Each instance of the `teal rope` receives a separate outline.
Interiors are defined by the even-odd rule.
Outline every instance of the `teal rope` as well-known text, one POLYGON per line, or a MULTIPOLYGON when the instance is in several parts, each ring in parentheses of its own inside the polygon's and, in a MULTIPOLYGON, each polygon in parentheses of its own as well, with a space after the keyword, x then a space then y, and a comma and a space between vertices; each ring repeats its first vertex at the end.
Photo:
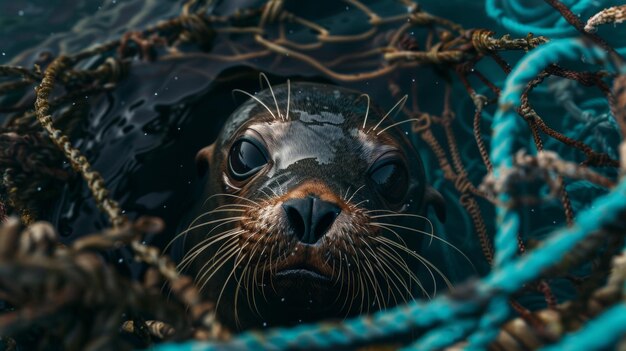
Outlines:
POLYGON ((567 335, 556 344, 541 349, 540 351, 582 351, 607 349, 616 344, 626 333, 626 305, 621 304, 610 309, 594 319, 589 321, 581 330, 567 335))
MULTIPOLYGON (((515 110, 520 106, 522 94, 528 82, 549 65, 562 59, 579 59, 581 55, 587 56, 591 59, 602 59, 606 58, 606 53, 595 47, 588 47, 581 39, 558 39, 540 46, 521 59, 506 79, 505 86, 499 100, 499 107, 494 117, 490 157, 494 167, 494 176, 498 179, 513 166, 514 144, 516 138, 526 126, 515 110)), ((494 269, 496 273, 503 265, 512 261, 518 252, 517 237, 520 227, 520 217, 511 207, 498 205, 496 209, 498 228, 494 241, 495 247, 494 269)), ((493 300, 486 314, 481 321, 479 330, 469 338, 468 349, 485 348, 498 334, 500 325, 508 318, 510 311, 507 298, 503 296, 493 300)), ((507 204, 512 199, 508 193, 504 192, 498 195, 498 199, 501 204, 507 204)))
MULTIPOLYGON (((535 4, 529 4, 523 0, 487 0, 485 3, 485 10, 488 16, 504 27, 508 31, 514 34, 523 36, 529 33, 557 38, 570 37, 578 35, 577 30, 570 25, 557 13, 548 5, 540 1, 536 1, 535 4)), ((602 0, 566 0, 562 2, 569 7, 573 13, 578 14, 591 15, 605 7, 614 3, 614 1, 602 0)))
MULTIPOLYGON (((592 60, 602 60, 606 58, 606 53, 595 46, 591 47, 587 45, 580 39, 563 39, 554 40, 540 46, 522 58, 507 78, 504 89, 499 100, 499 107, 494 117, 490 156, 494 167, 494 173, 497 179, 504 172, 512 167, 514 151, 514 141, 526 125, 517 114, 516 109, 520 106, 522 93, 528 83, 547 66, 562 59, 577 60, 582 56, 592 60)), ((496 253, 495 264, 496 268, 511 260, 517 253, 516 237, 519 226, 519 219, 515 213, 506 207, 498 206, 497 210, 499 225, 495 240, 496 253)), ((509 194, 501 194, 499 200, 503 203, 508 203, 510 199, 509 194)))
POLYGON ((428 332, 418 340, 408 347, 401 350, 405 351, 413 350, 418 351, 434 351, 443 349, 455 343, 463 340, 476 326, 476 321, 470 319, 465 320, 461 320, 455 323, 447 323, 441 327, 428 332))

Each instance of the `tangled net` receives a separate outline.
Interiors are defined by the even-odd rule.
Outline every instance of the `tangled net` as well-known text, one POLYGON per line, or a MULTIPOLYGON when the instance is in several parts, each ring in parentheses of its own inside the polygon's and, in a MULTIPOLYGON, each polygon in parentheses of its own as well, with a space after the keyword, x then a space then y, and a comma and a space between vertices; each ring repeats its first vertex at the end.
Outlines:
MULTIPOLYGON (((28 227, 23 228, 13 219, 6 219, 0 233, 0 299, 8 303, 0 319, 0 333, 5 349, 16 348, 15 340, 25 340, 37 348, 56 341, 69 350, 129 349, 147 346, 158 340, 210 340, 206 343, 164 344, 158 350, 183 350, 235 348, 297 349, 355 347, 367 344, 388 344, 394 336, 409 337, 408 349, 431 350, 460 346, 470 349, 551 349, 587 350, 617 344, 626 331, 624 233, 626 229, 626 183, 620 179, 626 169, 626 144, 620 144, 618 157, 553 129, 531 104, 530 94, 552 75, 600 90, 623 137, 626 132, 626 79, 624 62, 617 50, 593 31, 601 24, 621 22, 625 18, 626 6, 608 8, 593 15, 585 25, 574 13, 590 7, 587 0, 569 6, 557 0, 544 0, 552 8, 544 14, 511 1, 513 13, 538 17, 549 13, 548 20, 535 19, 532 25, 518 23, 503 14, 495 0, 487 1, 487 13, 522 38, 498 37, 488 29, 469 29, 425 11, 409 0, 401 1, 405 12, 382 16, 359 0, 343 0, 366 16, 369 28, 360 33, 336 34, 290 9, 285 0, 271 0, 256 8, 241 9, 226 15, 212 15, 210 3, 192 0, 184 4, 180 16, 77 53, 42 58, 36 67, 0 66, 0 96, 10 103, 28 96, 27 88, 37 85, 34 106, 12 103, 0 106, 0 111, 9 115, 0 131, 2 178, 0 217, 16 213, 28 227), (429 65, 453 77, 446 81, 443 110, 437 115, 419 110, 416 90, 411 92, 412 105, 402 107, 404 115, 415 120, 410 130, 430 148, 444 177, 457 191, 460 205, 466 210, 491 273, 431 301, 420 301, 338 323, 325 323, 231 335, 216 320, 212 302, 202 301, 190 278, 180 275, 169 258, 141 241, 144 234, 162 230, 160 219, 144 217, 131 222, 108 193, 104 180, 68 136, 86 106, 76 103, 80 97, 110 90, 132 70, 132 58, 154 61, 195 55, 213 62, 246 62, 260 58, 274 58, 304 65, 337 82, 353 82, 386 77, 397 70, 429 65), (100 209, 107 215, 113 228, 80 239, 66 246, 59 244, 54 227, 36 220, 38 204, 52 196, 35 190, 35 186, 60 184, 76 173, 83 177, 100 209), (480 186, 473 183, 452 126, 468 122, 455 117, 451 100, 453 80, 461 83, 476 108, 470 125, 486 174, 480 186), (553 197, 559 198, 567 225, 536 244, 521 236, 520 208, 553 197), (151 267, 142 282, 131 281, 117 273, 114 267, 93 253, 129 246, 137 260, 151 267), (573 180, 611 191, 596 199, 590 208, 575 213, 565 181, 573 180), (579 293, 570 301, 558 303, 548 280, 564 276, 575 281, 579 293), (322 46, 371 42, 371 48, 331 58, 318 57, 322 46), (516 297, 523 290, 535 290, 544 296, 547 308, 531 312, 516 297), (479 70, 479 63, 492 60, 507 78, 502 88, 479 70), (479 201, 496 205, 498 231, 491 237, 479 201), (613 68, 591 71, 568 68, 556 62, 580 59, 613 68), (581 162, 566 160, 545 147, 554 141, 583 156, 581 162), (549 189, 548 195, 521 194, 518 184, 543 181, 549 189), (287 34, 287 24, 310 29, 313 41, 296 41, 287 34), (594 260, 593 274, 585 278, 571 276, 571 269, 594 260), (536 151, 535 155, 516 150, 529 131, 536 151), (489 141, 483 130, 488 108, 495 108, 489 141), (501 52, 528 51, 513 67, 501 52), (424 44, 406 33, 414 27, 428 31, 424 44), (540 31, 550 18, 560 21, 554 30, 540 31), (159 291, 164 280, 172 294, 168 299, 159 291), (213 53, 215 46, 229 47, 228 53, 213 53), (88 59, 99 64, 86 68, 82 63, 88 59), (72 170, 62 166, 68 160, 72 170), (535 37, 528 30, 544 35, 535 37)), ((399 84, 388 78, 389 94, 398 99, 402 93, 399 84)), ((584 113, 578 114, 588 129, 600 123, 584 113)))

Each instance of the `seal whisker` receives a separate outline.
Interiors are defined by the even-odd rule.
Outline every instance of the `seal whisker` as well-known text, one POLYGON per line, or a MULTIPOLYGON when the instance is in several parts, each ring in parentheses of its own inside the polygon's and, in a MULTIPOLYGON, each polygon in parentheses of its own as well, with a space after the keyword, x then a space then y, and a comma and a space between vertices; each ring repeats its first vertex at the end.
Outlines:
POLYGON ((406 217, 422 219, 428 222, 432 232, 434 233, 434 226, 432 222, 428 217, 420 215, 415 214, 411 214, 401 213, 393 211, 387 210, 370 210, 364 212, 367 214, 379 212, 389 213, 385 215, 376 215, 370 216, 370 218, 374 218, 397 217, 406 217))
POLYGON ((467 255, 461 250, 456 246, 444 239, 438 236, 434 235, 434 233, 427 233, 423 231, 417 229, 404 226, 395 224, 387 223, 378 223, 374 222, 369 224, 376 225, 380 225, 389 226, 401 229, 403 229, 423 234, 428 235, 433 239, 439 240, 441 242, 449 246, 463 256, 473 268, 475 271, 476 269, 475 267, 467 255))
MULTIPOLYGON (((259 317, 262 317, 256 301, 256 290, 260 290, 264 300, 267 300, 265 296, 265 287, 263 283, 263 279, 265 272, 265 268, 268 262, 264 262, 262 270, 261 286, 259 287, 257 282, 258 278, 258 271, 261 258, 264 250, 263 250, 259 256, 255 265, 254 269, 254 273, 252 278, 253 284, 255 288, 251 295, 252 296, 253 308, 256 313, 259 317)), ((247 304, 250 304, 249 300, 247 304)))
POLYGON ((387 130, 396 126, 402 124, 409 122, 416 122, 420 120, 421 119, 415 118, 410 118, 412 119, 408 119, 398 122, 392 124, 377 132, 376 135, 379 135, 387 130))
POLYGON ((261 205, 257 202, 247 198, 240 196, 232 194, 222 193, 217 193, 219 194, 214 194, 208 197, 203 204, 203 206, 206 205, 206 202, 215 197, 220 196, 230 197, 247 201, 253 204, 254 205, 259 206, 261 205))
POLYGON ((358 99, 365 97, 367 100, 367 106, 366 111, 363 122, 362 129, 364 130, 366 126, 368 116, 370 107, 370 96, 367 94, 361 94, 358 99))
POLYGON ((259 75, 259 82, 262 89, 262 80, 264 79, 267 83, 269 89, 275 103, 277 113, 281 119, 281 120, 285 121, 284 117, 280 111, 277 100, 275 95, 271 84, 265 73, 261 72, 259 75))
POLYGON ((245 280, 244 276, 248 271, 248 267, 246 266, 242 272, 239 280, 237 280, 237 285, 235 290, 234 307, 234 316, 237 327, 241 327, 241 323, 239 319, 238 306, 238 304, 239 292, 242 286, 242 280, 245 280))
POLYGON ((395 235, 401 242, 401 244, 389 239, 384 237, 379 237, 386 240, 380 243, 391 249, 394 254, 396 254, 397 259, 396 261, 413 279, 420 287, 425 294, 430 298, 430 295, 427 293, 419 280, 412 271, 411 271, 406 262, 398 253, 396 249, 385 242, 386 241, 392 243, 397 247, 405 247, 406 252, 410 254, 424 265, 429 272, 433 281, 435 288, 434 293, 436 293, 436 280, 429 267, 422 261, 421 257, 417 253, 408 251, 408 247, 406 243, 398 233, 394 230, 390 228, 386 227, 379 226, 379 227, 388 231, 395 235), (419 257, 415 257, 415 254, 419 257))
MULTIPOLYGON (((389 276, 382 268, 382 262, 380 261, 380 257, 375 252, 375 251, 368 242, 361 237, 360 240, 370 252, 372 257, 374 258, 376 262, 375 262, 377 267, 381 268, 379 271, 380 274, 384 274, 386 278, 389 278, 389 276)), ((391 286, 389 280, 390 279, 385 279, 387 283, 388 289, 388 291, 391 291, 391 286)), ((374 270, 371 265, 370 267, 372 270, 372 274, 375 276, 374 270)), ((393 297, 394 299, 396 304, 397 304, 397 300, 395 298, 395 293, 393 297)), ((369 263, 369 259, 365 262, 369 263)), ((382 295, 382 291, 381 289, 381 293, 382 295)), ((378 285, 378 280, 377 283, 378 285)))
POLYGON ((233 206, 235 210, 232 212, 242 212, 236 207, 247 207, 251 208, 252 206, 245 205, 239 204, 229 204, 223 205, 218 207, 213 210, 203 213, 199 215, 191 221, 187 228, 187 230, 182 232, 175 235, 164 248, 163 251, 167 251, 168 248, 182 235, 189 231, 191 227, 201 218, 205 216, 219 212, 229 212, 227 211, 220 211, 227 207, 233 206))
MULTIPOLYGON (((226 279, 215 304, 215 309, 217 312, 222 297, 225 290, 228 285, 228 283, 235 273, 237 268, 241 262, 239 261, 241 258, 241 251, 238 251, 233 264, 233 267, 226 279)), ((242 246, 245 247, 246 243, 242 246)))
POLYGON ((268 106, 255 96, 243 90, 239 89, 233 89, 232 91, 233 93, 236 92, 242 93, 257 101, 260 104, 271 114, 274 119, 277 119, 276 115, 270 110, 268 106))
MULTIPOLYGON (((206 286, 213 276, 232 258, 237 256, 240 251, 236 242, 235 246, 230 249, 223 254, 221 256, 217 261, 206 269, 204 268, 200 271, 204 271, 202 275, 198 280, 203 282, 199 289, 202 292, 206 286), (216 266, 215 265, 216 263, 220 263, 216 266)), ((227 281, 223 283, 225 287, 227 285, 227 281)))
MULTIPOLYGON (((346 267, 343 274, 347 277, 342 279, 342 283, 339 289, 342 289, 344 285, 345 280, 346 289, 345 298, 340 310, 343 310, 348 302, 351 294, 356 294, 355 288, 350 284, 351 280, 352 273, 348 269, 347 263, 348 263, 347 257, 345 257, 346 267), (354 290, 352 292, 349 290, 354 290)), ((344 257, 339 252, 340 264, 340 270, 343 265, 344 257)), ((346 313, 346 317, 348 315, 351 308, 351 305, 346 313)), ((337 301, 341 295, 339 294, 335 301, 337 301)))
POLYGON ((265 197, 265 201, 268 201, 272 199, 272 197, 266 192, 262 189, 259 189, 259 193, 260 191, 265 197))
POLYGON ((194 226, 187 229, 177 235, 178 236, 183 235, 193 230, 210 225, 218 223, 221 223, 215 227, 210 231, 207 234, 207 235, 211 233, 215 228, 218 228, 224 225, 244 219, 245 217, 241 216, 237 216, 235 217, 227 217, 210 221, 195 225, 194 226))
MULTIPOLYGON (((380 215, 370 216, 371 219, 391 218, 396 217, 414 217, 418 218, 423 219, 423 217, 415 215, 415 217, 413 215, 409 215, 405 216, 402 214, 388 214, 384 215, 380 215)), ((428 222, 431 224, 431 232, 428 232, 413 228, 412 229, 417 232, 430 236, 430 240, 429 245, 432 244, 432 241, 435 235, 434 234, 434 227, 432 227, 432 223, 428 222)), ((389 223, 390 224, 396 226, 403 227, 401 226, 389 223)), ((402 228, 406 230, 407 227, 402 228)))
POLYGON ((398 111, 402 110, 402 109, 408 98, 408 95, 404 95, 386 114, 382 117, 376 125, 367 132, 368 133, 371 131, 375 131, 380 125, 390 114, 393 111, 399 106, 402 105, 400 106, 402 107, 398 108, 398 111))
POLYGON ((394 271, 399 282, 407 291, 411 299, 415 299, 412 288, 413 282, 417 285, 424 295, 429 299, 431 299, 430 295, 416 275, 411 271, 406 262, 393 248, 388 249, 380 247, 379 249, 381 253, 381 258, 383 258, 386 266, 394 271), (394 266, 400 267, 409 280, 399 277, 404 274, 397 269, 394 269, 394 266))
POLYGON ((369 201, 370 200, 366 199, 364 200, 363 200, 353 205, 352 205, 355 209, 359 209, 359 207, 362 203, 369 202, 369 201))
POLYGON ((422 256, 395 242, 384 237, 378 237, 373 239, 383 242, 385 241, 412 256, 420 260, 429 266, 437 272, 444 280, 449 289, 453 289, 453 285, 447 277, 437 267, 428 260, 422 256))
MULTIPOLYGON (((191 226, 189 227, 185 230, 175 235, 165 247, 164 250, 165 251, 177 240, 182 236, 188 233, 188 232, 204 226, 227 221, 226 222, 225 224, 231 223, 237 220, 239 220, 243 218, 244 217, 234 217, 230 216, 232 217, 227 217, 218 219, 200 224, 196 225, 192 227, 191 226)), ((220 225, 215 228, 222 226, 220 225)))
POLYGON ((278 179, 275 179, 274 182, 278 185, 279 195, 283 195, 285 192, 281 183, 278 182, 278 179))
MULTIPOLYGON (((396 257, 389 257, 407 273, 411 279, 409 281, 409 285, 411 285, 411 281, 413 280, 417 283, 427 296, 429 296, 427 292, 424 289, 420 282, 402 257, 398 255, 397 251, 388 245, 383 243, 386 246, 390 248, 396 257)), ((401 242, 407 248, 407 244, 397 232, 389 228, 382 228, 389 231, 395 235, 401 242)), ((380 250, 387 251, 383 249, 385 248, 380 248, 380 250)), ((434 280, 434 277, 431 272, 431 276, 434 280)), ((434 284, 437 283, 433 280, 434 284)), ((412 289, 407 289, 410 291, 412 289)))
POLYGON ((212 241, 203 245, 199 246, 192 251, 189 252, 185 257, 178 265, 182 271, 187 268, 200 254, 206 250, 211 246, 225 239, 227 239, 217 250, 215 255, 202 267, 205 268, 208 263, 212 261, 215 262, 216 260, 223 251, 223 250, 232 248, 234 243, 236 243, 236 239, 235 237, 238 233, 230 233, 227 235, 225 235, 218 240, 212 241))
MULTIPOLYGON (((386 305, 382 298, 383 293, 379 283, 378 279, 376 279, 376 275, 374 269, 373 269, 369 258, 360 247, 359 250, 363 256, 364 262, 364 271, 366 279, 369 280, 372 285, 374 294, 374 301, 378 303, 382 309, 386 305)), ((388 275, 384 272, 379 272, 386 276, 388 275)), ((368 308, 368 314, 369 312, 369 306, 368 308)))
POLYGON ((289 78, 287 81, 287 102, 286 115, 285 120, 289 120, 290 104, 291 86, 289 78))
POLYGON ((214 236, 206 239, 197 244, 192 248, 188 252, 177 266, 181 270, 185 269, 193 260, 205 250, 211 246, 225 239, 232 239, 243 232, 239 230, 233 229, 214 236))
MULTIPOLYGON (((358 286, 360 290, 361 294, 361 301, 359 314, 363 313, 363 306, 366 305, 367 307, 367 312, 369 312, 370 304, 369 305, 370 297, 370 293, 366 286, 364 279, 365 279, 364 275, 361 271, 361 260, 355 260, 353 264, 357 267, 356 277, 358 277, 358 286), (367 305, 363 303, 367 301, 367 305)), ((360 250, 353 245, 353 250, 355 250, 357 257, 360 250)))
MULTIPOLYGON (((405 261, 399 254, 397 248, 402 248, 397 243, 384 237, 380 237, 387 240, 380 242, 395 254, 399 261, 403 262, 405 269, 414 279, 418 284, 422 290, 428 297, 430 299, 430 295, 426 292, 423 286, 419 280, 412 272, 409 268, 405 261)), ((403 250, 400 251, 407 253, 412 257, 416 259, 421 263, 422 263, 429 273, 431 277, 433 284, 433 296, 436 295, 437 289, 437 281, 428 264, 429 262, 415 252, 411 252, 407 251, 409 249, 403 250)), ((391 231, 397 235, 397 234, 393 229, 385 228, 390 231, 391 231)), ((406 245, 403 246, 406 248, 406 245)))
POLYGON ((351 188, 351 186, 348 186, 347 190, 346 191, 344 196, 343 191, 341 192, 342 194, 341 199, 345 201, 347 198, 349 192, 351 188))
MULTIPOLYGON (((267 248, 267 245, 263 245, 263 249, 258 256, 254 269, 252 271, 252 285, 255 291, 258 289, 257 283, 258 271, 259 264, 262 257, 264 253, 267 248)), ((250 266, 251 261, 255 256, 262 241, 258 240, 255 244, 250 251, 249 256, 248 262, 247 262, 246 266, 250 266)), ((261 316, 261 314, 257 307, 255 294, 253 290, 252 294, 252 300, 253 304, 250 304, 249 294, 247 297, 247 301, 249 306, 253 306, 255 311, 257 315, 261 316)), ((260 289, 264 297, 263 285, 260 289)))
MULTIPOLYGON (((393 276, 393 278, 397 279, 398 283, 402 284, 404 289, 411 299, 414 299, 413 295, 409 286, 410 286, 411 281, 409 278, 409 283, 407 286, 406 280, 400 277, 398 270, 389 262, 387 258, 382 255, 376 254, 379 264, 380 271, 388 270, 393 276)), ((398 304, 395 294, 391 288, 391 284, 393 284, 396 291, 400 292, 402 291, 396 283, 394 279, 390 279, 387 283, 390 291, 394 300, 394 304, 398 304)), ((402 299, 406 304, 407 300, 405 294, 401 294, 402 299)), ((375 254, 373 251, 372 254, 375 254)), ((369 249, 372 250, 372 248, 369 249)))
POLYGON ((365 187, 365 184, 356 189, 354 193, 352 195, 346 202, 348 202, 349 203, 360 190, 365 187))
MULTIPOLYGON (((238 241, 235 237, 231 237, 219 247, 209 260, 203 265, 199 271, 204 271, 203 275, 200 278, 200 280, 204 279, 205 275, 213 269, 217 265, 224 262, 223 258, 227 256, 231 252, 237 249, 238 241)), ((208 244, 196 250, 200 252, 205 251, 209 246, 208 244)))

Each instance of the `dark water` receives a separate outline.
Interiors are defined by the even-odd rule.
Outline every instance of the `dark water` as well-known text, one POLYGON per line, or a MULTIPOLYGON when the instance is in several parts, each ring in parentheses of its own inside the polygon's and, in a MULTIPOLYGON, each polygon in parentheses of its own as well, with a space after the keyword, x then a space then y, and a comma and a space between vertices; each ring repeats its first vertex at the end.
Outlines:
MULTIPOLYGON (((438 115, 442 110, 444 83, 451 77, 442 70, 427 66, 398 71, 387 77, 352 83, 334 82, 301 62, 285 57, 272 56, 240 62, 218 62, 199 52, 178 58, 162 52, 157 62, 134 61, 129 75, 110 92, 86 97, 91 107, 82 125, 73 135, 73 141, 87 156, 95 169, 103 175, 114 199, 119 201, 127 216, 152 215, 164 218, 167 224, 167 232, 146 241, 162 246, 173 234, 190 201, 199 190, 194 161, 195 152, 213 141, 223 121, 243 100, 232 98, 231 90, 237 88, 252 92, 259 90, 258 71, 268 72, 273 85, 288 79, 324 81, 357 89, 369 94, 381 106, 389 108, 396 102, 386 89, 388 77, 396 81, 405 93, 418 86, 420 109, 438 115)), ((2 1, 0 5, 0 63, 32 64, 41 52, 75 52, 179 13, 182 3, 175 1, 138 0, 76 1, 2 1)), ((477 272, 464 263, 464 258, 442 245, 433 244, 425 250, 427 258, 443 264, 445 273, 454 281, 464 280, 468 275, 486 273, 487 265, 481 254, 470 218, 460 205, 458 194, 447 182, 427 146, 415 138, 415 142, 426 163, 430 180, 446 198, 449 219, 445 225, 437 223, 435 232, 468 254, 477 268, 477 272)), ((64 185, 58 202, 49 206, 47 219, 58 225, 65 242, 108 226, 107 219, 98 211, 83 181, 77 180, 64 185)), ((287 1, 289 7, 340 33, 358 33, 368 28, 367 17, 344 3, 325 1, 321 7, 318 2, 287 1)), ((595 148, 615 155, 614 125, 605 121, 606 133, 569 127, 566 123, 577 111, 565 111, 554 103, 554 93, 542 86, 532 97, 547 121, 588 142, 595 148)), ((485 173, 471 131, 473 104, 459 84, 455 84, 453 96, 456 115, 455 132, 472 182, 478 185, 485 173)), ((423 9, 462 24, 466 27, 487 27, 501 33, 506 33, 485 15, 482 1, 422 1, 423 9)), ((557 200, 539 207, 524 210, 524 236, 539 238, 565 222, 562 210, 557 200)), ((606 111, 606 106, 595 91, 577 88, 573 91, 585 109, 600 114, 606 111)), ((334 44, 314 53, 318 59, 332 58, 342 53, 366 50, 370 42, 359 44, 334 44)), ((603 190, 580 186, 570 190, 576 211, 583 207, 603 190)), ((382 15, 401 13, 405 9, 395 1, 367 1, 372 9, 382 15)), ((259 1, 222 1, 211 10, 217 13, 228 13, 259 1)), ((289 38, 300 41, 312 40, 309 30, 288 27, 289 38)), ((546 147, 578 161, 582 156, 555 143, 546 143, 546 147)), ((486 203, 481 203, 490 234, 494 232, 493 207, 486 203)), ((478 66, 486 75, 501 85, 503 77, 493 66, 478 66)), ((118 252, 111 258, 125 268, 131 257, 125 252, 118 252)), ((218 37, 211 53, 226 52, 226 43, 218 37)), ((416 30, 410 33, 422 43, 425 31, 416 30)), ((490 119, 486 116, 482 130, 488 131, 490 119)), ((97 59, 82 63, 86 67, 98 64, 97 59)), ((250 45, 247 38, 240 38, 240 45, 250 45)), ((512 61, 521 55, 513 54, 506 57, 512 61)))

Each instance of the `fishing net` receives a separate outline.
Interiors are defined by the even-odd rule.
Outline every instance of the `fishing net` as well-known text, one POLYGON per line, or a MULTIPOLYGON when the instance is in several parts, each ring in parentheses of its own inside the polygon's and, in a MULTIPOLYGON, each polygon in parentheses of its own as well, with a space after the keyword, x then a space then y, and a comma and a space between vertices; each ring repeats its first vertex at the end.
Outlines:
POLYGON ((626 167, 626 149, 620 141, 626 130, 626 81, 621 54, 626 45, 620 24, 626 17, 626 7, 607 1, 487 1, 483 4, 388 1, 295 2, 286 0, 209 2, 191 0, 179 7, 149 1, 105 9, 109 14, 142 9, 131 23, 115 23, 115 16, 104 16, 116 30, 105 38, 96 35, 99 23, 82 22, 62 39, 52 38, 45 43, 52 51, 25 50, 11 65, 0 66, 0 161, 2 176, 0 211, 0 300, 4 301, 0 322, 3 349, 50 349, 87 350, 144 348, 158 342, 157 350, 264 349, 338 349, 373 345, 424 350, 460 347, 471 349, 595 349, 620 344, 626 328, 626 307, 623 303, 626 263, 623 256, 626 184, 620 179, 626 167), (405 129, 422 152, 431 183, 444 194, 455 221, 435 226, 437 235, 464 247, 474 267, 446 247, 428 247, 427 256, 442 267, 456 288, 433 297, 349 320, 233 334, 216 320, 214 303, 202 300, 191 278, 181 274, 168 256, 160 254, 166 225, 181 215, 172 209, 190 190, 183 185, 191 175, 184 165, 193 163, 189 155, 215 136, 220 122, 235 108, 223 99, 262 70, 276 83, 288 78, 327 82, 360 89, 382 105, 391 105, 408 95, 400 113, 413 122, 405 129), (151 193, 134 191, 157 170, 162 178, 153 180, 151 193), (497 24, 488 27, 467 14, 487 13, 497 24), (89 46, 66 39, 78 35, 93 39, 89 46), (166 158, 175 159, 174 165, 161 166, 166 158), (150 19, 164 16, 169 18, 155 23, 150 19))

